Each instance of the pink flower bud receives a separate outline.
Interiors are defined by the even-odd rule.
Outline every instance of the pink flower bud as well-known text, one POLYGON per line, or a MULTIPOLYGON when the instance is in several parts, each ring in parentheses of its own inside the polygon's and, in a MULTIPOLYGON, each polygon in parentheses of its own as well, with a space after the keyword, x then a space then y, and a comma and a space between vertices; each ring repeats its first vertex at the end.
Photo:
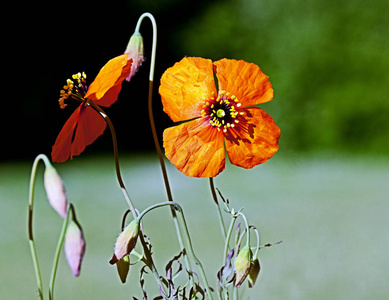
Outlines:
POLYGON ((238 287, 243 283, 249 273, 251 266, 251 252, 250 247, 246 246, 245 247, 241 249, 235 260, 235 272, 236 270, 235 286, 238 287))
POLYGON ((65 251, 65 255, 71 270, 74 276, 78 277, 80 273, 81 263, 84 255, 85 249, 85 242, 82 230, 76 222, 72 221, 68 225, 65 237, 65 245, 64 247, 65 251))
POLYGON ((134 33, 131 37, 129 42, 125 51, 125 53, 129 54, 129 59, 132 59, 133 63, 132 61, 131 71, 129 75, 126 79, 128 83, 138 70, 140 66, 141 66, 144 59, 143 52, 143 38, 140 33, 134 33))
POLYGON ((110 264, 114 264, 128 254, 135 248, 137 240, 139 233, 139 220, 135 219, 123 230, 116 241, 114 254, 111 260, 110 259, 110 264))
POLYGON ((44 178, 44 184, 46 192, 49 202, 54 209, 63 218, 65 218, 67 214, 67 198, 64 185, 62 181, 55 168, 50 166, 45 169, 44 178))

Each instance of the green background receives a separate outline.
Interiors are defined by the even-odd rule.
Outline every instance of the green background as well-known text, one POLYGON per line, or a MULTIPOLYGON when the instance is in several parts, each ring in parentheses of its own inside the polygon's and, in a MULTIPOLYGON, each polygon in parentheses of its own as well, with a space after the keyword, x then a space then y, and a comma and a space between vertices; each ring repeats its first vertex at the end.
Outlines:
MULTIPOLYGON (((159 136, 171 122, 162 111, 157 91, 159 79, 165 69, 186 56, 199 56, 216 60, 226 57, 257 63, 269 77, 275 91, 274 100, 260 106, 273 117, 281 129, 280 151, 268 162, 249 171, 227 164, 226 170, 215 179, 215 184, 236 209, 244 207, 250 222, 260 228, 262 244, 282 240, 283 244, 260 250, 262 269, 257 285, 250 291, 246 286, 242 299, 386 299, 389 294, 388 226, 389 132, 388 72, 389 64, 388 17, 389 2, 382 0, 364 1, 230 0, 226 1, 137 0, 133 1, 111 1, 103 5, 81 0, 76 6, 63 5, 24 7, 30 14, 24 17, 17 8, 14 19, 23 25, 16 42, 8 43, 14 55, 17 74, 7 72, 10 82, 3 94, 3 112, 16 117, 4 124, 0 180, 0 251, 0 299, 37 299, 37 294, 27 239, 27 202, 29 175, 33 158, 41 152, 49 155, 56 136, 71 112, 59 110, 56 100, 62 85, 71 74, 84 70, 92 79, 105 62, 123 51, 139 16, 146 11, 154 13, 159 31, 154 101, 159 136)), ((56 299, 131 299, 131 295, 141 297, 137 265, 132 268, 127 285, 121 284, 114 268, 108 264, 126 205, 115 178, 110 136, 107 132, 78 158, 56 166, 65 183, 70 202, 74 203, 87 240, 87 248, 80 278, 73 278, 62 254, 56 286, 56 299)), ((147 83, 151 43, 151 27, 145 22, 141 29, 145 42, 147 60, 133 81, 124 85, 118 102, 108 110, 117 130, 124 179, 136 206, 141 210, 152 204, 166 199, 157 158, 152 149, 152 140, 146 113, 147 83)), ((211 286, 215 286, 215 275, 221 263, 222 242, 217 217, 206 180, 187 178, 167 162, 174 197, 184 208, 197 254, 206 267, 211 286)), ((36 197, 35 233, 45 288, 61 222, 47 202, 43 187, 41 166, 38 173, 36 197)), ((179 252, 168 208, 145 217, 145 229, 155 245, 153 249, 161 271, 167 261, 179 252)), ((147 282, 153 286, 151 275, 147 282)))

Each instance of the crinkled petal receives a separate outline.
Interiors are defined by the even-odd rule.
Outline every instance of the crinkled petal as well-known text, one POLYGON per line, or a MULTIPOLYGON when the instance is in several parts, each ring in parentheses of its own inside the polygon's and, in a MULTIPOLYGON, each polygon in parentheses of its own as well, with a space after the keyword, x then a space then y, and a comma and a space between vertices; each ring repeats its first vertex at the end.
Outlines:
POLYGON ((71 147, 71 159, 73 155, 78 155, 83 152, 86 146, 92 143, 101 135, 102 135, 106 127, 106 123, 103 117, 97 112, 92 108, 88 106, 83 106, 81 110, 78 123, 74 137, 71 147))
POLYGON ((266 113, 262 109, 255 107, 242 109, 244 115, 238 117, 239 123, 233 128, 229 128, 228 132, 225 135, 227 152, 231 163, 238 166, 248 169, 265 162, 273 156, 278 151, 278 140, 280 136, 280 131, 279 127, 275 125, 274 120, 266 113))
POLYGON ((241 103, 243 107, 249 106, 270 101, 273 97, 273 90, 267 76, 265 75, 257 65, 240 60, 240 61, 228 59, 222 59, 214 63, 215 72, 218 80, 219 90, 223 90, 236 96, 241 103))
POLYGON ((213 91, 216 95, 216 89, 213 74, 212 60, 195 57, 186 57, 172 67, 166 70, 161 79, 161 84, 159 90, 161 96, 164 110, 174 122, 192 119, 197 117, 201 117, 201 112, 204 101, 209 100, 213 91))
POLYGON ((98 74, 95 79, 90 85, 86 94, 84 98, 88 98, 95 101, 98 105, 107 107, 113 104, 117 99, 119 93, 121 89, 121 84, 124 79, 129 76, 131 71, 132 59, 128 59, 128 54, 124 54, 108 61, 103 67, 98 74))
POLYGON ((202 118, 173 127, 166 129, 163 134, 163 144, 166 156, 175 167, 186 175, 194 177, 213 177, 224 170, 225 162, 225 158, 223 136, 222 132, 211 126, 202 118))
POLYGON ((71 147, 73 135, 75 129, 77 125, 78 120, 82 105, 75 110, 66 122, 60 132, 58 136, 52 149, 52 154, 51 152, 53 162, 62 162, 66 161, 69 157, 71 153, 71 147))

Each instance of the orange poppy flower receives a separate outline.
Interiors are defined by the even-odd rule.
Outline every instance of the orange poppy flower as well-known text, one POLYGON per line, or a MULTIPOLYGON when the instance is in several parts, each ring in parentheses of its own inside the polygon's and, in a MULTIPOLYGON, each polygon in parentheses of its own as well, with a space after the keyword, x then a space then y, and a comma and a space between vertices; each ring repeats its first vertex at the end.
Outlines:
POLYGON ((124 79, 129 76, 131 69, 132 59, 128 59, 128 54, 124 54, 112 59, 105 64, 89 87, 86 86, 86 77, 85 73, 80 73, 73 75, 73 79, 77 81, 76 83, 69 79, 60 94, 59 105, 63 108, 72 103, 80 104, 67 121, 60 132, 52 149, 52 160, 55 162, 63 162, 75 155, 79 155, 85 148, 88 145, 94 142, 104 131, 106 127, 106 123, 102 116, 91 107, 86 99, 94 101, 97 105, 107 107, 111 105, 116 101, 121 88, 121 84, 124 79))
POLYGON ((159 92, 161 96, 164 110, 174 122, 187 121, 179 125, 166 129, 163 134, 163 145, 165 149, 165 153, 170 162, 186 175, 196 177, 213 177, 223 171, 225 166, 225 149, 232 164, 248 169, 266 161, 278 150, 278 141, 280 134, 280 129, 275 124, 273 119, 261 109, 253 105, 271 101, 273 96, 273 90, 267 76, 255 64, 236 60, 224 59, 214 62, 208 59, 193 57, 186 57, 172 67, 166 70, 162 77, 159 92), (214 74, 218 80, 215 84, 214 74))

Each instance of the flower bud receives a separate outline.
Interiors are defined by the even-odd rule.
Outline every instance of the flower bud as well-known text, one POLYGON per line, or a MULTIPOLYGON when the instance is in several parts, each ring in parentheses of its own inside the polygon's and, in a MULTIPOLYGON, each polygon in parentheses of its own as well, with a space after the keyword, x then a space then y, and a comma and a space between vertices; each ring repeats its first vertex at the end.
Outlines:
POLYGON ((115 249, 114 254, 111 260, 110 259, 110 264, 114 264, 128 254, 135 248, 137 240, 139 233, 139 224, 140 220, 139 219, 135 219, 123 230, 117 239, 115 246, 115 249))
POLYGON ((57 212, 62 218, 65 218, 67 214, 67 198, 64 185, 62 181, 55 168, 51 166, 47 166, 45 170, 44 177, 44 184, 47 196, 50 204, 57 212))
POLYGON ((132 59, 132 62, 131 71, 129 75, 126 79, 128 83, 138 70, 142 63, 144 59, 143 52, 144 54, 143 45, 143 39, 142 35, 138 32, 139 33, 134 33, 131 37, 126 49, 125 52, 129 54, 129 59, 132 59))
POLYGON ((130 267, 130 259, 128 255, 127 255, 124 257, 116 263, 118 273, 122 283, 125 283, 130 267))
POLYGON ((260 271, 260 264, 258 258, 255 258, 251 263, 251 267, 247 278, 248 278, 249 289, 250 287, 251 289, 254 285, 256 281, 260 271))
POLYGON ((80 226, 74 221, 70 221, 65 236, 65 245, 64 247, 65 251, 65 255, 71 270, 74 276, 78 277, 80 273, 81 263, 84 255, 85 249, 85 242, 82 230, 80 226))
POLYGON ((235 272, 236 270, 235 286, 238 287, 243 283, 249 273, 251 266, 251 256, 252 254, 250 248, 251 247, 245 246, 238 254, 235 260, 235 272))

